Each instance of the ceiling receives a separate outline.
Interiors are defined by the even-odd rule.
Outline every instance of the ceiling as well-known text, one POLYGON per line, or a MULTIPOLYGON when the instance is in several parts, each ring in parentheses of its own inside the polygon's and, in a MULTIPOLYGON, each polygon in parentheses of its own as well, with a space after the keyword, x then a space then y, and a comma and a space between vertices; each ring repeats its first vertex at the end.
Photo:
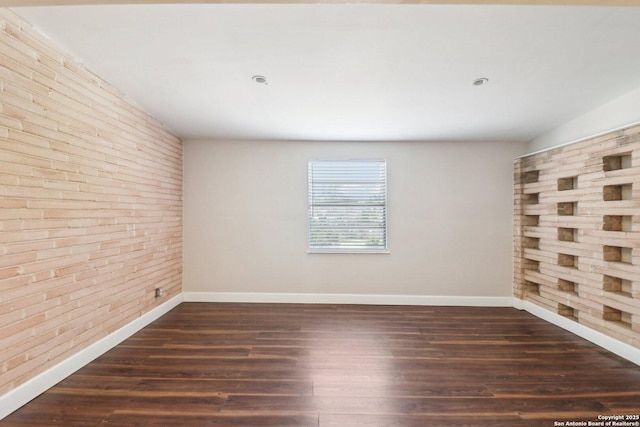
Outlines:
POLYGON ((563 123, 640 87, 640 7, 622 7, 414 4, 171 4, 17 7, 15 11, 184 139, 239 139, 397 141, 430 140, 447 141, 528 141, 563 123), (477 87, 471 83, 482 76, 490 83, 477 87), (266 76, 267 84, 259 84, 251 78, 256 75, 266 76))

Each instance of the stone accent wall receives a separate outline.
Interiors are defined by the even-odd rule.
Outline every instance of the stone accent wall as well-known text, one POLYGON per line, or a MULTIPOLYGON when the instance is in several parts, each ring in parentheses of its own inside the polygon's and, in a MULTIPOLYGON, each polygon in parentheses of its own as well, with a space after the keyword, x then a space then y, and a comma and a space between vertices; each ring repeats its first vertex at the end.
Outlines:
POLYGON ((514 166, 514 292, 517 297, 533 303, 636 347, 640 347, 640 125, 588 140, 517 159, 514 166))
POLYGON ((124 96, 7 9, 0 9, 0 396, 128 323, 182 291, 182 142, 155 120, 126 100, 124 96), (164 298, 154 298, 155 287, 164 288, 164 298))

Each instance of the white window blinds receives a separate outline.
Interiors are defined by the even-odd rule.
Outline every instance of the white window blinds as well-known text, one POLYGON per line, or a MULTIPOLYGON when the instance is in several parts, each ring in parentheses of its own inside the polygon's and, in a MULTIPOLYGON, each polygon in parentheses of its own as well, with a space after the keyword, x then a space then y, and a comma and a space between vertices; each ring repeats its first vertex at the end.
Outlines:
POLYGON ((308 184, 309 248, 310 252, 387 252, 387 217, 386 160, 357 160, 335 161, 320 160, 308 162, 308 184))

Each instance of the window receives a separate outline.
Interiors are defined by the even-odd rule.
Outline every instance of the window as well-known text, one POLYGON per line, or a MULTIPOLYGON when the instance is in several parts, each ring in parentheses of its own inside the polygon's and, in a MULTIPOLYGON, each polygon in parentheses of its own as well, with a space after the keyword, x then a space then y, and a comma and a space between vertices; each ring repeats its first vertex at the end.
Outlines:
POLYGON ((362 252, 372 252, 376 253, 387 252, 386 160, 353 160, 335 161, 319 160, 308 163, 308 188, 309 252, 341 252, 345 253, 362 252))

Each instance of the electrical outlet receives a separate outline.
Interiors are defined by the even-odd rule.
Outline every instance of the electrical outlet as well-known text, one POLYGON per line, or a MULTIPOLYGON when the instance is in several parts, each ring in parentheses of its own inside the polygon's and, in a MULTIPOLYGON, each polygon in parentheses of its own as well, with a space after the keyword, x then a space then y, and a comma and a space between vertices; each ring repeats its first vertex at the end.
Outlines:
POLYGON ((163 296, 163 289, 161 288, 155 288, 155 297, 158 298, 163 296))

